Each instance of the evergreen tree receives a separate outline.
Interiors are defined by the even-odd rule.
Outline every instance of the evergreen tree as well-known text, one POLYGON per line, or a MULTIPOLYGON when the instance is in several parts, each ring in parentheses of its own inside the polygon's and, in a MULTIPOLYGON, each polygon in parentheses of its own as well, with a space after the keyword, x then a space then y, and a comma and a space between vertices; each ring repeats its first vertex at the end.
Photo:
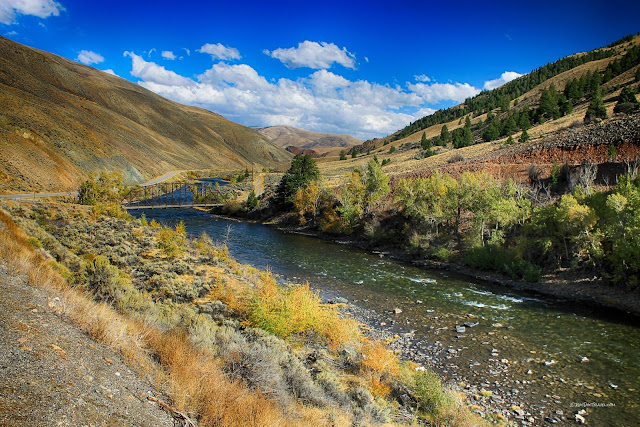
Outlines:
POLYGON ((617 103, 613 111, 616 113, 630 113, 639 109, 639 105, 638 101, 636 97, 635 91, 632 87, 628 86, 622 90, 617 103))
POLYGON ((600 87, 598 86, 594 92, 593 98, 588 108, 584 118, 585 123, 589 123, 593 120, 597 118, 601 118, 602 119, 607 118, 607 114, 606 109, 604 104, 600 87))
POLYGON ((344 150, 341 150, 340 153, 340 158, 338 159, 342 160, 346 160, 347 158, 346 154, 344 150))
POLYGON ((424 150, 428 150, 430 147, 431 149, 431 144, 429 140, 427 140, 425 131, 423 133, 421 139, 421 148, 424 150))
POLYGON ((520 142, 522 143, 527 142, 530 138, 529 133, 528 135, 526 128, 522 133, 519 139, 520 142))
POLYGON ((529 109, 528 105, 524 111, 520 114, 520 117, 518 122, 518 126, 520 129, 525 130, 530 129, 531 125, 529 117, 529 109))
POLYGON ((500 132, 495 122, 492 122, 485 130, 482 135, 483 139, 488 142, 488 141, 492 141, 496 139, 500 136, 500 132))
POLYGON ((470 116, 467 116, 465 120, 465 129, 470 129, 472 124, 471 121, 470 116))
POLYGON ((505 121, 503 125, 502 131, 502 135, 511 135, 516 130, 517 126, 515 120, 513 116, 509 116, 505 121))
POLYGON ((640 67, 639 67, 636 72, 635 75, 635 80, 636 82, 640 82, 640 67))
POLYGON ((440 138, 443 145, 446 145, 450 140, 450 133, 449 133, 447 125, 445 124, 441 129, 440 138))
POLYGON ((277 195, 281 204, 289 204, 293 203, 295 197, 298 189, 307 187, 311 181, 319 179, 320 173, 314 158, 307 154, 296 154, 292 160, 290 168, 284 174, 277 189, 277 195))
POLYGON ((551 84, 548 89, 543 89, 540 100, 539 112, 541 116, 546 117, 552 118, 556 118, 560 117, 560 112, 558 106, 558 95, 554 84, 551 84))

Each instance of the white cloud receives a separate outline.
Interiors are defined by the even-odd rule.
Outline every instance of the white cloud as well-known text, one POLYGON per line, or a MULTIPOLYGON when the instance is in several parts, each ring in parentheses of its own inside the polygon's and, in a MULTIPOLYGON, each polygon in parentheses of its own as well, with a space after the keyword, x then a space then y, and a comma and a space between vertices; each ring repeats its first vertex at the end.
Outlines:
POLYGON ((423 74, 419 75, 415 75, 414 77, 416 81, 423 82, 429 82, 432 80, 427 75, 423 74))
POLYGON ((5 37, 10 37, 14 36, 18 34, 16 31, 11 31, 6 33, 5 32, 5 37))
POLYGON ((176 58, 175 54, 171 51, 162 51, 161 54, 162 57, 169 60, 175 60, 176 58))
POLYGON ((490 80, 485 82, 483 88, 487 90, 494 89, 503 85, 523 75, 516 72, 510 71, 505 71, 498 79, 490 80))
POLYGON ((444 101, 460 102, 481 90, 466 83, 429 84, 421 83, 391 86, 363 80, 352 80, 325 69, 317 70, 308 75, 294 79, 282 78, 270 81, 249 65, 218 62, 193 79, 182 76, 157 64, 150 62, 131 52, 124 53, 132 59, 132 75, 140 78, 139 85, 180 103, 197 106, 213 111, 241 124, 260 126, 289 125, 315 131, 345 133, 363 139, 387 135, 434 111, 429 104, 444 101))
POLYGON ((186 52, 187 56, 190 56, 191 52, 190 49, 186 48, 181 48, 186 52))
POLYGON ((150 49, 147 56, 150 58, 152 54, 156 51, 156 48, 151 48, 153 49, 150 49))
POLYGON ((114 76, 118 76, 114 71, 113 69, 104 69, 106 70, 101 70, 104 72, 108 74, 110 74, 114 76))
POLYGON ((194 83, 191 79, 181 76, 174 72, 169 70, 166 70, 164 66, 160 66, 152 62, 148 62, 135 53, 126 51, 123 55, 131 57, 132 61, 132 68, 131 75, 143 79, 143 81, 156 83, 161 85, 178 86, 188 86, 194 83))
POLYGON ((341 49, 333 43, 305 41, 298 44, 298 47, 276 49, 272 51, 264 50, 264 53, 274 58, 279 60, 289 68, 295 68, 308 67, 314 69, 328 69, 335 63, 339 64, 347 68, 355 69, 355 56, 344 48, 341 49))
POLYGON ((76 59, 78 61, 86 65, 96 64, 104 62, 104 57, 98 53, 91 51, 81 50, 76 59))
POLYGON ((197 52, 210 54, 212 57, 212 59, 229 60, 240 59, 241 55, 237 49, 225 46, 220 43, 215 44, 207 43, 197 50, 197 52))
POLYGON ((60 12, 65 10, 63 6, 60 3, 53 0, 0 0, 0 23, 9 25, 15 22, 17 15, 29 15, 41 18, 46 18, 50 16, 59 16, 60 12))
POLYGON ((409 84, 408 88, 422 98, 424 102, 429 104, 447 100, 452 100, 458 102, 463 102, 467 97, 472 97, 480 93, 481 90, 467 83, 435 83, 433 84, 417 83, 415 84, 409 84))

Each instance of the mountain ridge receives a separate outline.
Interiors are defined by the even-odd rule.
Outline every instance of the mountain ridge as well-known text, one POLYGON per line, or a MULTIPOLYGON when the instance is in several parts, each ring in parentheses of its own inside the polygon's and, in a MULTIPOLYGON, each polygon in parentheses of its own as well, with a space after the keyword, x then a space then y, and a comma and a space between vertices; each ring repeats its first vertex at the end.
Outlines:
POLYGON ((263 127, 256 128, 258 132, 267 138, 276 145, 283 148, 292 146, 302 149, 321 150, 335 148, 349 148, 355 145, 361 144, 363 141, 346 134, 336 134, 316 132, 290 126, 282 125, 275 126, 263 127))

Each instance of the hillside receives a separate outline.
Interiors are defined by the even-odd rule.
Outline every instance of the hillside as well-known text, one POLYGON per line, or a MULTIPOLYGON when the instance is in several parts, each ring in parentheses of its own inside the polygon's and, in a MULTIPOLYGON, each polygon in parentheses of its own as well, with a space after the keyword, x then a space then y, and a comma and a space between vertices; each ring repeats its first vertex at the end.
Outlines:
POLYGON ((321 150, 340 147, 348 148, 363 142, 349 135, 334 134, 314 132, 289 126, 272 126, 258 129, 256 130, 276 145, 283 148, 290 147, 295 147, 304 149, 321 150))
POLYGON ((245 168, 248 164, 272 167, 288 161, 290 154, 272 144, 256 131, 232 122, 217 114, 198 108, 185 106, 166 99, 126 80, 46 52, 31 48, 0 37, 0 134, 0 191, 75 189, 89 171, 116 170, 121 172, 126 182, 135 183, 177 169, 216 169, 245 168))
MULTIPOLYGON (((593 125, 597 130, 612 120, 624 127, 624 121, 635 122, 634 114, 620 114, 613 111, 624 89, 638 91, 638 58, 640 35, 627 37, 607 47, 573 55, 544 66, 497 89, 483 92, 461 104, 425 117, 386 137, 367 141, 351 149, 350 154, 355 150, 358 158, 349 158, 345 161, 337 161, 337 154, 322 163, 324 174, 342 176, 355 165, 364 165, 372 155, 392 160, 384 169, 388 174, 397 176, 406 174, 419 175, 437 168, 451 169, 450 163, 463 163, 476 169, 481 166, 472 166, 479 162, 497 162, 510 150, 507 141, 510 134, 517 149, 531 153, 526 160, 520 159, 509 172, 526 178, 526 170, 533 161, 548 172, 554 157, 559 163, 565 159, 564 141, 576 133, 592 134, 593 125), (589 126, 583 121, 594 95, 590 87, 597 78, 608 118, 600 125, 600 118, 589 126), (545 113, 541 107, 541 99, 544 92, 549 92, 553 85, 558 108, 554 114, 545 113), (568 87, 575 82, 582 82, 585 91, 572 98, 568 87), (550 156, 548 152, 541 157, 535 153, 544 145, 548 151, 550 142, 558 147, 555 154, 550 156), (456 140, 456 133, 461 136, 468 120, 471 137, 468 141, 456 140), (433 154, 429 156, 420 146, 423 134, 432 146, 433 154), (449 130, 449 140, 445 143, 439 140, 444 126, 449 130), (486 135, 487 128, 494 126, 497 132, 491 137, 486 135), (530 140, 519 142, 525 127, 530 140), (516 125, 507 130, 507 124, 512 117, 516 125)), ((606 145, 605 152, 612 144, 617 148, 626 141, 633 145, 619 161, 632 159, 640 153, 638 135, 625 135, 615 140, 610 137, 591 141, 591 144, 606 145)), ((571 156, 571 162, 575 164, 590 159, 571 156)))

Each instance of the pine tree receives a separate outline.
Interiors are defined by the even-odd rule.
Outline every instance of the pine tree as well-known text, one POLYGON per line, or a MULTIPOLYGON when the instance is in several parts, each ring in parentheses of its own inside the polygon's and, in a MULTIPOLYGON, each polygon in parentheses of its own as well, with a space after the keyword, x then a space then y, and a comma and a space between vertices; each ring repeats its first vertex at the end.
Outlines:
POLYGON ((529 117, 529 110, 528 105, 525 110, 521 113, 518 123, 518 125, 520 129, 525 130, 530 129, 531 125, 529 117))
POLYGON ((519 139, 520 142, 522 143, 527 142, 530 138, 529 133, 528 135, 526 128, 522 133, 519 139))
POLYGON ((450 140, 450 133, 449 133, 447 125, 445 124, 441 129, 440 138, 443 144, 446 145, 450 140))
POLYGON ((492 141, 496 139, 500 136, 500 132, 495 122, 492 122, 485 130, 482 135, 483 139, 488 142, 488 141, 492 141))
POLYGON ((467 129, 470 129, 472 124, 471 121, 470 117, 468 115, 465 120, 465 126, 463 126, 467 129))
POLYGON ((310 155, 296 154, 292 160, 290 168, 285 173, 282 178, 277 189, 277 193, 279 200, 282 204, 292 204, 298 189, 307 187, 310 182, 319 178, 320 173, 315 160, 310 155))
POLYGON ((552 83, 548 89, 543 89, 540 100, 539 112, 541 116, 557 118, 560 117, 560 114, 558 106, 558 95, 554 84, 552 83))
POLYGON ((426 134, 424 131, 421 138, 421 148, 424 150, 428 150, 431 146, 430 141, 426 139, 426 134))
POLYGON ((606 108, 603 101, 602 94, 600 87, 598 86, 594 92, 593 98, 588 108, 584 118, 584 123, 589 123, 593 120, 597 118, 603 119, 607 118, 606 108))
POLYGON ((638 110, 640 105, 636 97, 635 91, 632 87, 628 86, 623 88, 619 97, 618 101, 613 110, 616 113, 630 113, 634 111, 638 110))

